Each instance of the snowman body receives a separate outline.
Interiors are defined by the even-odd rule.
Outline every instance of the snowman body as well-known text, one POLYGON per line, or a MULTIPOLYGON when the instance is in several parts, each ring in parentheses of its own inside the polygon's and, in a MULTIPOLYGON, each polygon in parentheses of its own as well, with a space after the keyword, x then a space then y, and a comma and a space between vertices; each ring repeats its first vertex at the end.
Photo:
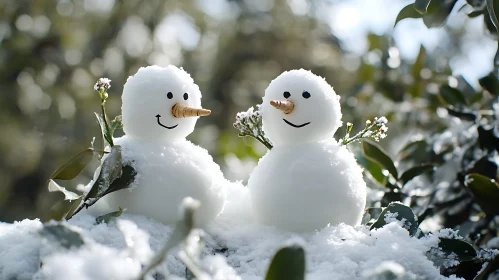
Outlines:
POLYGON ((126 163, 131 164, 137 173, 137 177, 131 188, 118 191, 104 197, 109 206, 126 208, 128 213, 145 215, 167 224, 175 223, 179 217, 178 207, 183 199, 189 196, 201 202, 200 208, 195 215, 195 221, 197 225, 202 226, 211 221, 222 211, 225 199, 224 191, 222 187, 225 179, 218 165, 214 163, 212 158, 206 150, 188 141, 184 140, 173 142, 142 142, 131 139, 125 136, 116 140, 116 144, 121 145, 123 157, 126 163))
POLYGON ((271 82, 265 93, 262 106, 262 120, 264 132, 274 145, 260 161, 250 176, 248 183, 255 218, 262 223, 293 231, 310 231, 341 223, 356 225, 360 223, 366 202, 366 185, 363 179, 362 170, 358 165, 352 153, 333 139, 333 135, 341 125, 341 110, 338 97, 328 83, 322 78, 308 71, 301 69, 285 72, 271 82))
POLYGON ((191 197, 200 201, 201 205, 194 218, 198 227, 210 222, 222 211, 225 199, 222 183, 225 179, 219 167, 205 149, 195 145, 184 138, 193 131, 198 116, 208 115, 211 111, 201 108, 201 94, 198 87, 187 72, 171 65, 167 67, 152 66, 140 68, 134 76, 129 77, 124 87, 122 98, 122 117, 125 136, 116 140, 116 144, 122 146, 123 164, 130 164, 137 173, 135 180, 131 187, 108 194, 99 201, 97 208, 115 210, 119 207, 126 209, 127 213, 145 215, 167 224, 175 223, 180 217, 178 208, 185 197, 191 197))
POLYGON ((359 224, 365 207, 366 195, 366 190, 362 175, 362 170, 357 164, 352 154, 344 147, 332 140, 320 142, 306 143, 299 145, 272 148, 259 162, 252 174, 248 184, 250 188, 253 207, 255 214, 260 222, 291 231, 307 231, 341 223, 352 225, 359 224))

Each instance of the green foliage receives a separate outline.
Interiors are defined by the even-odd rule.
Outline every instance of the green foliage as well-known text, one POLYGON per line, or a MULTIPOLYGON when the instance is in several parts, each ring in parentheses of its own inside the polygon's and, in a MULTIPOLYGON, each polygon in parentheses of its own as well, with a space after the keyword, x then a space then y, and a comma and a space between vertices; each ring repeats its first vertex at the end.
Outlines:
POLYGON ((50 179, 70 180, 75 178, 90 162, 93 158, 94 154, 94 150, 90 148, 82 151, 70 159, 61 166, 55 171, 53 173, 50 177, 50 179))
POLYGON ((269 267, 266 275, 265 280, 279 280, 283 279, 296 280, 301 280, 305 279, 305 251, 301 246, 294 244, 295 245, 285 246, 278 250, 273 259, 269 267))
POLYGON ((433 170, 434 166, 431 164, 423 164, 421 165, 412 167, 401 174, 403 175, 400 176, 400 180, 402 183, 404 185, 411 180, 416 177, 425 173, 433 170))
POLYGON ((499 199, 499 184, 493 179, 483 175, 475 173, 466 175, 465 182, 466 187, 470 190, 473 195, 475 200, 479 204, 482 209, 488 216, 493 217, 499 214, 499 209, 498 205, 499 199))
POLYGON ((382 167, 388 171, 394 178, 398 178, 398 173, 393 161, 381 147, 375 143, 366 140, 362 142, 362 152, 364 156, 372 161, 378 163, 382 167))

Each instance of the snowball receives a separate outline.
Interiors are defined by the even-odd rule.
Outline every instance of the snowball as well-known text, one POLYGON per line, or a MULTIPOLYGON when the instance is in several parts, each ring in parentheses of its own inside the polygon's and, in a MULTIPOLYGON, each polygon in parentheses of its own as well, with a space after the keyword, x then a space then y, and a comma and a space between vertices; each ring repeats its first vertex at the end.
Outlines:
POLYGON ((360 223, 366 203, 366 188, 361 169, 357 164, 354 157, 345 147, 340 145, 333 140, 290 146, 276 146, 262 158, 250 176, 248 183, 254 212, 256 219, 262 223, 293 231, 310 231, 323 228, 329 224, 336 225, 343 223, 351 225, 356 225, 360 223))
POLYGON ((263 127, 265 134, 272 142, 276 146, 322 140, 332 138, 337 129, 342 125, 341 118, 342 117, 339 98, 329 84, 322 78, 313 74, 312 72, 301 69, 285 72, 272 81, 266 90, 262 105, 263 127), (288 100, 294 103, 294 108, 292 112, 287 114, 273 107, 269 102, 273 100, 288 100), (285 91, 291 95, 287 99, 285 96, 285 91), (304 94, 305 91, 309 93, 311 97, 305 98, 309 95, 304 94), (305 125, 302 127, 293 127, 292 125, 298 126, 305 125))
POLYGON ((145 215, 167 224, 173 224, 179 220, 179 207, 185 197, 191 197, 201 202, 201 206, 195 215, 195 224, 202 226, 210 222, 222 211, 225 199, 225 190, 222 185, 226 182, 220 169, 206 150, 185 140, 181 141, 164 143, 159 141, 153 142, 137 141, 127 135, 115 140, 115 144, 122 146, 123 161, 131 163, 137 173, 137 177, 131 189, 124 189, 107 195, 97 203, 108 211, 115 211, 120 207, 126 209, 127 213, 145 215))
POLYGON ((122 98, 122 117, 125 135, 144 141, 164 140, 171 141, 182 140, 194 130, 197 117, 179 118, 175 118, 172 113, 172 107, 177 103, 189 106, 195 108, 201 108, 201 94, 199 88, 187 72, 172 65, 170 65, 164 68, 159 66, 150 66, 140 68, 134 76, 130 76, 124 86, 122 98), (172 127, 177 126, 171 130, 163 126, 172 127), (156 116, 160 116, 159 121, 156 116))

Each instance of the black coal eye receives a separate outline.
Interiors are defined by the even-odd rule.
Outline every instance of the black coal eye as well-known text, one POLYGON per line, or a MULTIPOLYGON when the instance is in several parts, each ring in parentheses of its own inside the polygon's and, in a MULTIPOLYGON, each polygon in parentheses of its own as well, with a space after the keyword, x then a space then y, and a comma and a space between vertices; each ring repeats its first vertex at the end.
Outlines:
POLYGON ((174 98, 173 97, 173 96, 172 92, 168 92, 167 94, 167 98, 170 99, 174 98))
POLYGON ((306 99, 307 99, 311 97, 311 95, 308 91, 304 91, 302 94, 302 96, 306 99))
POLYGON ((285 91, 283 94, 284 98, 288 98, 292 95, 287 91, 285 91))
POLYGON ((188 93, 184 93, 183 97, 185 101, 186 100, 188 99, 188 93))

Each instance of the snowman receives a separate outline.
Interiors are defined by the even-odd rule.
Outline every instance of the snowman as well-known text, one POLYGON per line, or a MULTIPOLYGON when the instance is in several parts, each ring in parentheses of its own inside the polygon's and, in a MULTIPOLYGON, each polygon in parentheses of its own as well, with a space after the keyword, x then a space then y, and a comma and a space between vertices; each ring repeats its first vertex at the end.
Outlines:
POLYGON ((360 223, 366 202, 366 185, 363 179, 362 170, 358 165, 352 153, 334 140, 333 135, 341 125, 341 111, 339 99, 330 85, 322 78, 308 71, 301 69, 283 73, 271 82, 265 92, 262 106, 263 130, 274 146, 260 161, 250 176, 248 183, 255 217, 259 222, 292 231, 305 232, 343 223, 354 226, 360 223))
POLYGON ((179 217, 178 208, 183 198, 189 196, 200 201, 201 205, 195 216, 196 224, 202 226, 210 222, 222 211, 225 199, 222 186, 225 179, 219 167, 206 150, 184 139, 193 131, 198 117, 210 115, 210 111, 201 108, 201 92, 188 73, 172 65, 166 67, 152 66, 140 68, 134 76, 129 77, 124 87, 122 98, 122 114, 125 136, 115 140, 116 144, 122 147, 123 163, 132 165, 137 173, 135 181, 130 188, 117 191, 105 196, 102 200, 100 209, 109 209, 126 208, 127 213, 145 215, 167 224, 175 223, 179 217))

